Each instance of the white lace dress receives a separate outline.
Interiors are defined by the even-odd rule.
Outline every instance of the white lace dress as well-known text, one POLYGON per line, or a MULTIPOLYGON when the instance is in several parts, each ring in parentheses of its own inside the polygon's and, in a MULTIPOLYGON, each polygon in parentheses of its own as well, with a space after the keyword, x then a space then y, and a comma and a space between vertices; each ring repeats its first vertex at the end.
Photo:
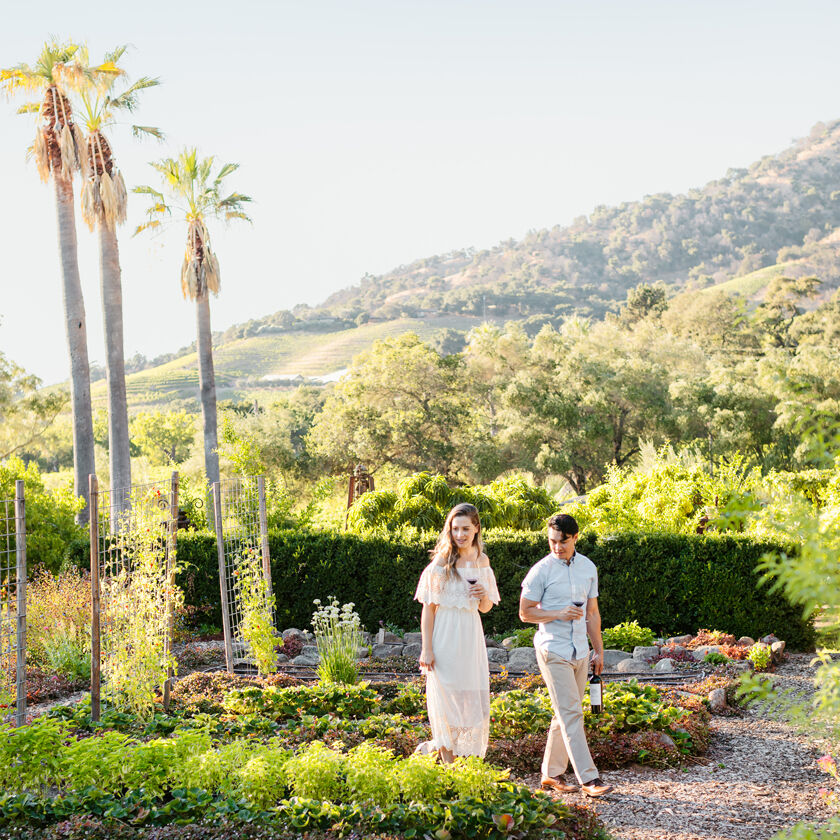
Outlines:
MULTIPOLYGON (((426 675, 427 706, 433 740, 419 745, 418 751, 425 752, 445 748, 457 756, 484 756, 488 745, 490 704, 488 659, 477 599, 469 597, 465 571, 452 572, 448 580, 444 568, 433 561, 422 573, 414 598, 424 604, 437 604, 432 637, 433 667, 426 675)), ((499 604, 499 594, 494 574, 490 566, 471 569, 493 603, 499 604)))

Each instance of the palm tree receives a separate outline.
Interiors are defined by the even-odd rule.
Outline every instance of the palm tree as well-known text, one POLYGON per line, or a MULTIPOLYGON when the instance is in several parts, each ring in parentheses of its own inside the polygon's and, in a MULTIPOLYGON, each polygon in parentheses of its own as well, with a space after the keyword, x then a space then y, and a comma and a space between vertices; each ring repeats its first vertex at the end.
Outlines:
POLYGON ((229 221, 234 219, 251 220, 241 208, 252 199, 248 196, 235 192, 222 197, 222 181, 238 168, 238 164, 224 164, 213 177, 214 157, 200 159, 195 147, 185 149, 177 159, 164 159, 151 164, 162 176, 163 192, 148 186, 135 187, 134 192, 149 195, 153 201, 147 211, 148 221, 134 232, 160 227, 165 218, 175 214, 187 224, 187 246, 181 270, 181 286, 184 297, 196 302, 197 331, 200 395, 203 420, 206 479, 211 485, 219 480, 216 397, 210 322, 209 293, 218 294, 220 287, 219 262, 211 249, 207 221, 213 218, 229 221))
MULTIPOLYGON (((81 193, 82 216, 92 231, 99 229, 100 279, 106 350, 106 369, 108 392, 109 452, 111 487, 122 495, 113 497, 114 524, 118 526, 116 518, 129 499, 127 492, 131 485, 130 447, 125 375, 121 273, 116 227, 125 222, 127 197, 124 180, 115 163, 112 148, 104 133, 105 128, 113 125, 119 112, 131 112, 136 108, 139 91, 158 85, 160 80, 143 77, 117 95, 114 90, 118 79, 126 78, 117 65, 127 48, 122 46, 105 55, 103 65, 114 70, 103 82, 83 88, 80 93, 77 113, 87 132, 86 151, 87 174, 81 193)), ((160 129, 136 125, 131 127, 135 136, 146 134, 162 139, 160 129)))
POLYGON ((45 44, 34 66, 22 64, 0 71, 0 90, 9 96, 19 93, 42 93, 41 102, 30 102, 19 108, 19 113, 38 113, 38 124, 34 141, 30 151, 42 180, 46 183, 52 174, 55 189, 66 330, 71 364, 71 394, 73 417, 74 484, 76 494, 85 497, 86 506, 79 516, 81 523, 88 520, 88 475, 95 472, 94 446, 85 311, 79 275, 72 178, 76 170, 86 173, 87 161, 82 133, 74 121, 68 91, 108 74, 108 67, 90 68, 83 48, 76 44, 52 41, 45 44))

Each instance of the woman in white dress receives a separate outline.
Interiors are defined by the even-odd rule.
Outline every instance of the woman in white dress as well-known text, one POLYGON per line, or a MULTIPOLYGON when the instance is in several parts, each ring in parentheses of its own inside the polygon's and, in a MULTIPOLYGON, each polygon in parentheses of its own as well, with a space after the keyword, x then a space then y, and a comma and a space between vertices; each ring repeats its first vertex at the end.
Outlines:
POLYGON ((500 601, 496 581, 483 547, 478 510, 472 504, 459 504, 450 511, 432 554, 432 560, 422 573, 414 598, 423 604, 421 621, 422 647, 419 663, 426 676, 427 705, 433 740, 419 745, 418 751, 428 753, 436 750, 443 762, 451 762, 455 756, 484 756, 488 744, 490 703, 488 658, 479 611, 484 614, 500 601))

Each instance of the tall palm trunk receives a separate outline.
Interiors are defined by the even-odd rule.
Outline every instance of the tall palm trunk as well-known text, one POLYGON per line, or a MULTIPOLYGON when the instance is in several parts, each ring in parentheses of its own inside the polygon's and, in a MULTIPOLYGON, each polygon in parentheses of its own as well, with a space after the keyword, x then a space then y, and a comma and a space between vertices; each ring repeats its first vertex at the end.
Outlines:
POLYGON ((210 322, 209 292, 204 286, 196 297, 197 335, 197 349, 199 372, 200 395, 202 411, 206 478, 210 485, 220 480, 218 449, 216 392, 212 348, 212 336, 210 322))
POLYGON ((85 310, 79 274, 72 181, 56 171, 53 178, 55 186, 60 254, 63 284, 63 297, 68 345, 71 363, 71 394, 73 413, 74 488, 76 495, 84 497, 85 507, 78 517, 78 521, 83 524, 89 521, 89 500, 88 475, 95 472, 95 462, 85 310))
MULTIPOLYGON (((99 229, 101 294, 106 345, 106 366, 108 393, 109 444, 110 475, 112 491, 128 491, 131 485, 130 449, 125 375, 121 272, 116 230, 100 219, 99 229)), ((124 508, 128 497, 127 492, 114 495, 115 513, 124 508)))

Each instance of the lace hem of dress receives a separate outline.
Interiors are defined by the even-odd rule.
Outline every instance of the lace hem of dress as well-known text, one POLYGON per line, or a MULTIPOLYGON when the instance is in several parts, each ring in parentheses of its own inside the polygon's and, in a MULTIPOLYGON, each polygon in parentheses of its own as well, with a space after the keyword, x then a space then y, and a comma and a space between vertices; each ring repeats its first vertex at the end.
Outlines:
POLYGON ((427 753, 444 748, 450 751, 456 756, 477 756, 484 757, 489 739, 489 726, 480 726, 476 727, 448 727, 449 737, 437 738, 421 743, 414 752, 427 753))

